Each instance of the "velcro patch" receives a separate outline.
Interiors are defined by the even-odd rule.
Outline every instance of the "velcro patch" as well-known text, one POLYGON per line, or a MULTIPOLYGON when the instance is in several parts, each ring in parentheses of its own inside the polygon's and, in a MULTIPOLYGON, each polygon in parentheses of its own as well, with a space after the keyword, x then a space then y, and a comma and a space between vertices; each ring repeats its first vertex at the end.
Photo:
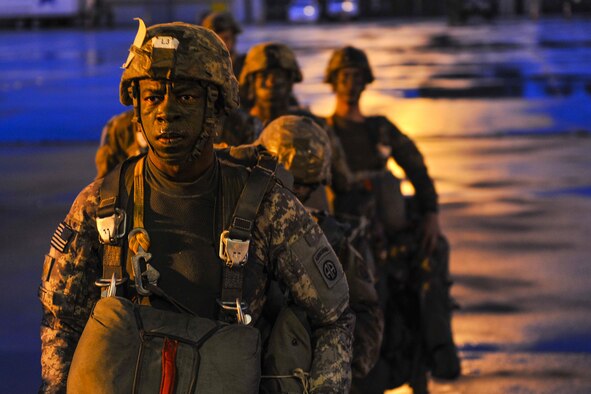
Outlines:
POLYGON ((61 253, 65 253, 69 246, 71 239, 76 232, 71 228, 64 222, 61 222, 58 226, 52 237, 51 242, 51 246, 61 253))

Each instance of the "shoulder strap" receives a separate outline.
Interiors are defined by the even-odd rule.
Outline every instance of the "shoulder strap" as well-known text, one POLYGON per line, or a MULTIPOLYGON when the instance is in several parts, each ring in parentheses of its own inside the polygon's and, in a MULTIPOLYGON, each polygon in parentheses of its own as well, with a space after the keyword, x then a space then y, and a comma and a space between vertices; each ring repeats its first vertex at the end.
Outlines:
POLYGON ((96 220, 100 241, 103 245, 103 257, 102 261, 103 269, 102 278, 95 283, 105 289, 110 285, 111 280, 114 275, 117 285, 123 283, 126 279, 123 274, 122 261, 122 248, 123 242, 121 242, 125 235, 127 228, 126 202, 121 200, 120 193, 121 183, 127 168, 129 168, 129 162, 135 160, 129 160, 120 164, 103 178, 103 182, 99 191, 99 203, 96 220))
POLYGON ((242 293, 244 282, 244 267, 248 258, 248 252, 252 235, 255 219, 265 194, 274 183, 274 174, 277 167, 277 159, 267 154, 261 154, 258 159, 257 165, 253 168, 249 176, 237 202, 227 230, 220 235, 220 257, 224 262, 221 295, 219 302, 222 309, 221 318, 226 320, 231 319, 245 324, 249 323, 250 317, 244 313, 248 306, 242 301, 242 293))

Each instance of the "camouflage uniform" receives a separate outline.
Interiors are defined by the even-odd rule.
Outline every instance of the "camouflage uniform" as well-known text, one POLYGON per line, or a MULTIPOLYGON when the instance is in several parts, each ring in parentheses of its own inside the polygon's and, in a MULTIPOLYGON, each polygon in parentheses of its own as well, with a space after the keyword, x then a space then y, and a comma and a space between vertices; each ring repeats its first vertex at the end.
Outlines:
MULTIPOLYGON (((241 92, 246 98, 248 106, 252 106, 255 100, 254 87, 254 78, 256 73, 266 70, 277 68, 284 69, 290 73, 292 82, 297 83, 302 81, 303 77, 293 51, 287 46, 283 44, 274 42, 269 42, 253 46, 247 55, 243 69, 239 79, 241 92)), ((317 123, 325 129, 330 139, 332 151, 332 187, 337 190, 344 191, 348 189, 352 178, 351 173, 347 165, 343 149, 330 126, 321 118, 314 115, 306 109, 298 106, 289 105, 278 115, 297 115, 310 117, 317 123)), ((261 121, 268 123, 274 119, 261 119, 261 121)))
POLYGON ((250 115, 241 109, 237 109, 228 115, 228 116, 224 121, 223 129, 215 136, 214 141, 217 144, 224 144, 230 146, 237 146, 252 143, 259 135, 263 127, 259 119, 250 115))
MULTIPOLYGON (((306 206, 309 200, 296 194, 316 220, 342 263, 349 284, 350 304, 357 317, 355 329, 352 368, 353 378, 362 378, 370 371, 378 360, 384 328, 384 317, 378 302, 378 296, 375 286, 375 279, 366 263, 349 240, 350 233, 349 226, 339 222, 325 211, 320 211, 306 206)), ((295 184, 316 186, 330 181, 330 157, 332 153, 329 139, 323 129, 307 117, 288 115, 277 118, 265 128, 257 142, 279 158, 279 162, 293 175, 295 184)))
MULTIPOLYGON (((350 369, 353 327, 355 318, 348 306, 348 288, 340 264, 336 264, 336 277, 326 278, 317 264, 326 253, 330 256, 335 256, 321 230, 293 195, 278 184, 274 184, 266 193, 254 222, 248 258, 244 300, 249 304, 249 312, 256 323, 267 300, 266 293, 270 279, 276 279, 289 289, 296 303, 305 310, 311 322, 314 345, 313 361, 309 379, 311 392, 340 393, 347 391, 350 384, 350 369), (329 279, 334 281, 331 293, 325 290, 329 279)), ((45 258, 39 296, 44 309, 41 327, 43 392, 64 392, 69 368, 76 345, 94 305, 100 297, 100 291, 94 282, 102 277, 103 247, 100 243, 96 220, 100 202, 100 189, 105 179, 98 179, 85 188, 77 197, 64 221, 60 224, 51 241, 51 248, 45 258)), ((134 46, 121 82, 121 102, 128 105, 133 102, 129 92, 136 80, 149 73, 158 73, 164 70, 151 68, 151 60, 162 66, 173 57, 176 76, 200 80, 219 93, 221 100, 214 103, 227 113, 237 106, 237 82, 231 77, 228 53, 217 37, 205 29, 181 23, 151 26, 143 38, 139 30, 141 48, 134 46), (158 36, 179 38, 178 48, 152 46, 158 36), (196 61, 187 61, 194 56, 192 50, 197 50, 196 61)), ((219 97, 208 93, 202 133, 203 137, 196 142, 190 157, 198 157, 203 144, 208 142, 216 127, 210 97, 219 97)), ((215 159, 214 166, 232 169, 238 185, 247 175, 247 170, 215 159)), ((154 209, 146 198, 146 212, 154 209)), ((152 189, 151 183, 145 182, 146 193, 152 189)), ((163 256, 154 255, 154 261, 159 261, 163 256)), ((188 294, 180 302, 192 296, 188 294)))
POLYGON ((137 124, 133 120, 134 114, 134 110, 129 110, 111 118, 104 127, 101 134, 101 139, 99 148, 96 154, 95 160, 97 171, 97 178, 102 178, 120 163, 130 157, 138 155, 147 151, 147 145, 137 124))

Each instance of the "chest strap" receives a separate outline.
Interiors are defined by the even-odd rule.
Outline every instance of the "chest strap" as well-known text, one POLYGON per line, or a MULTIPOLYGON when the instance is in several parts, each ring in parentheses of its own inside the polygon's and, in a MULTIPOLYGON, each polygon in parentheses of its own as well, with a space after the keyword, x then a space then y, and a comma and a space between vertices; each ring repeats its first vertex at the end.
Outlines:
POLYGON ((244 312, 249 308, 242 300, 244 281, 244 267, 247 261, 256 216, 266 193, 273 184, 274 175, 277 167, 277 159, 267 154, 261 154, 258 159, 257 164, 252 170, 241 193, 230 221, 228 229, 222 232, 220 236, 219 258, 225 263, 223 268, 221 296, 218 302, 221 308, 221 319, 235 318, 238 323, 249 324, 252 318, 244 312))

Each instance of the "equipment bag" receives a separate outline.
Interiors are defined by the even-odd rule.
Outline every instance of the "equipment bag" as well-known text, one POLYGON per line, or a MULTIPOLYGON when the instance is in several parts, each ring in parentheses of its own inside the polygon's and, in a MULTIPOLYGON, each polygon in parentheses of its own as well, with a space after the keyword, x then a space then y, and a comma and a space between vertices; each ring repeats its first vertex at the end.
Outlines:
POLYGON ((126 393, 221 393, 258 393, 261 370, 259 331, 253 327, 235 324, 230 325, 207 319, 135 304, 126 299, 118 297, 108 297, 100 300, 95 307, 80 339, 70 368, 67 385, 67 393, 102 393, 109 394, 126 393))
POLYGON ((305 312, 300 308, 294 305, 290 305, 283 308, 275 321, 264 351, 263 362, 263 373, 260 392, 266 394, 276 393, 287 394, 295 394, 308 393, 308 379, 312 361, 313 346, 310 334, 311 330, 305 312))

